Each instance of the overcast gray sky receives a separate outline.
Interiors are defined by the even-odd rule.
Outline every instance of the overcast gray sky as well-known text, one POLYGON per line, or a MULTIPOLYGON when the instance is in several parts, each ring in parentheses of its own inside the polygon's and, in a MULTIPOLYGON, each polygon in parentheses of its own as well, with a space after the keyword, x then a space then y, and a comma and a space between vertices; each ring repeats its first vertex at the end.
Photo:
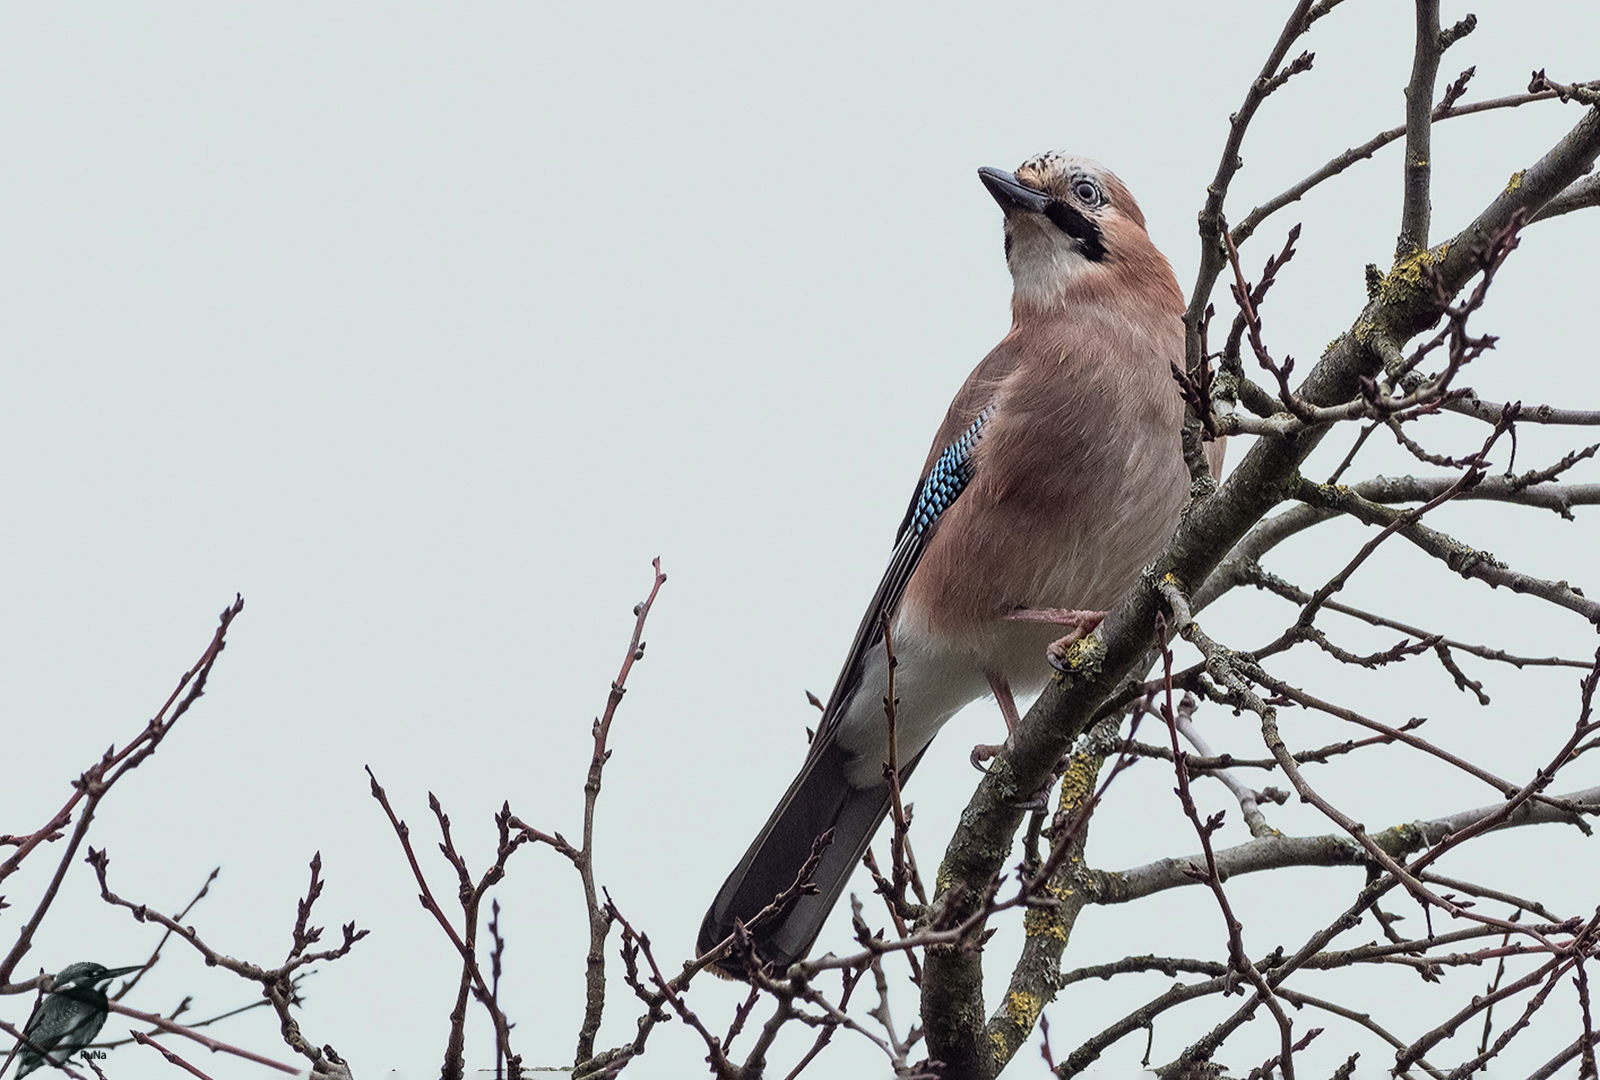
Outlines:
MULTIPOLYGON (((441 896, 452 893, 425 803, 436 792, 476 870, 492 853, 494 808, 575 838, 590 735, 657 554, 669 574, 617 722, 598 826, 597 876, 672 964, 687 955, 702 911, 804 756, 805 689, 826 693, 878 575, 944 404, 1010 320, 998 211, 974 174, 1051 147, 1100 159, 1129 183, 1186 289, 1196 266, 1195 218, 1232 112, 1277 34, 1285 3, 1079 5, 34 5, 0 11, 0 340, 6 355, 0 399, 0 707, 6 746, 0 832, 37 828, 106 745, 130 738, 199 653, 235 590, 247 600, 205 699, 152 759, 107 799, 92 834, 122 895, 176 911, 218 863, 223 874, 191 921, 218 950, 265 963, 282 959, 313 851, 328 882, 316 922, 357 922, 373 934, 310 982, 302 1026, 369 1076, 424 1077, 438 1069, 459 965, 426 913, 361 767, 370 763, 412 829, 441 896)), ((1235 218, 1347 147, 1400 122, 1413 27, 1409 5, 1346 3, 1312 32, 1316 66, 1267 104, 1251 133, 1229 211, 1235 218)), ((1597 407, 1592 307, 1600 211, 1532 229, 1482 317, 1502 345, 1470 374, 1484 395, 1597 407)), ((1245 259, 1254 268, 1302 220, 1302 251, 1266 309, 1269 341, 1309 363, 1360 307, 1364 263, 1388 264, 1398 217, 1397 146, 1272 220, 1245 259)), ((576 874, 547 850, 522 850, 498 892, 509 946, 503 992, 526 1063, 567 1065, 581 1012, 585 935, 576 874)), ((1475 98, 1519 92, 1538 66, 1563 80, 1593 78, 1600 5, 1576 1, 1478 6, 1479 29, 1445 57, 1444 78, 1476 64, 1475 98)), ((1570 723, 1573 676, 1530 677, 1480 710, 1434 672, 1347 691, 1399 718, 1422 712, 1514 779, 1550 753, 1506 734, 1570 723)), ((1444 124, 1435 136, 1435 230, 1450 233, 1577 120, 1577 106, 1545 105, 1444 124)), ((1414 588, 1395 614, 1465 621, 1507 649, 1591 652, 1583 624, 1464 584, 1396 548, 1350 587, 1374 602, 1414 588)), ((1210 899, 1195 889, 1081 920, 1068 963, 1163 951, 1219 953, 1223 929, 1210 899)), ((115 966, 144 959, 155 933, 99 903, 90 868, 77 866, 19 975, 88 958, 115 966)), ((1091 863, 1118 868, 1194 847, 1164 775, 1147 766, 1120 782, 1091 839, 1091 863)), ((1593 523, 1469 508, 1444 519, 1524 569, 1592 587, 1593 523)), ((1001 724, 987 702, 954 721, 911 785, 923 864, 931 868, 976 779, 965 758, 1001 724)), ((1357 872, 1309 871, 1235 886, 1255 953, 1326 922, 1357 872)), ((1483 804, 1485 789, 1425 768, 1398 785, 1347 772, 1333 791, 1382 824, 1483 804)), ((196 1016, 251 1000, 250 989, 174 944, 134 1005, 165 1011, 193 992, 196 1016)), ((1049 1009, 1059 1049, 1163 988, 1159 975, 1125 994, 1078 986, 1049 1009)), ((672 1024, 627 1075, 696 1076, 704 1051, 672 1024)), ((1593 848, 1561 848, 1568 872, 1538 884, 1569 908, 1593 903, 1593 848)), ((9 941, 53 865, 42 851, 7 886, 0 940, 9 941)), ((1526 833, 1487 847, 1533 876, 1566 836, 1526 833)), ((1440 1019, 1416 985, 1390 978, 1396 1026, 1419 1032, 1440 1019)), ((288 1057, 261 1010, 221 1028, 223 1037, 288 1057)), ((1301 544, 1277 565, 1311 575, 1354 530, 1301 544)), ((638 1010, 616 980, 601 1044, 629 1039, 638 1010)), ((885 1075, 882 1062, 841 1035, 833 1075, 885 1075)), ((174 1073, 136 1047, 104 1063, 116 1080, 174 1073)), ((1255 749, 1249 723, 1201 713, 1219 746, 1255 749)), ((1249 602, 1217 613, 1212 632, 1255 642, 1249 602)), ((1387 1053, 1344 1032, 1310 1066, 1359 1048, 1375 1070, 1387 1053)), ((1158 1024, 1156 1060, 1171 1058, 1195 1025, 1158 1024)), ((702 1014, 725 1020, 736 990, 697 988, 702 1014)), ((1312 813, 1287 806, 1272 819, 1288 831, 1327 831, 1312 813)), ((1223 1058, 1247 1070, 1276 1038, 1266 1031, 1223 1058)), ((230 1058, 204 1058, 218 1079, 265 1074, 230 1058)), ((474 1019, 473 1064, 493 1065, 486 1025, 474 1019)), ((1380 447, 1359 471, 1416 469, 1380 447)), ((1136 1065, 1142 1038, 1102 1060, 1113 1071, 1136 1065)), ((1339 730, 1296 720, 1307 743, 1339 730)), ((1012 1071, 1043 1074, 1030 1049, 1012 1071)), ((1531 432, 1528 454, 1558 445, 1531 432)))

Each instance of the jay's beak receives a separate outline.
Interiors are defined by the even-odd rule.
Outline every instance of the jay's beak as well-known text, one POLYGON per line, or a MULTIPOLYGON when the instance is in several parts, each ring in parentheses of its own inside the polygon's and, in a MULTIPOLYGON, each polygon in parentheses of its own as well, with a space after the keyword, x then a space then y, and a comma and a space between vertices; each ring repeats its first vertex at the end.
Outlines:
POLYGON ((990 167, 983 167, 978 170, 980 179, 997 202, 1008 215, 1014 211, 1042 213, 1050 203, 1050 197, 1021 183, 1012 172, 990 167))

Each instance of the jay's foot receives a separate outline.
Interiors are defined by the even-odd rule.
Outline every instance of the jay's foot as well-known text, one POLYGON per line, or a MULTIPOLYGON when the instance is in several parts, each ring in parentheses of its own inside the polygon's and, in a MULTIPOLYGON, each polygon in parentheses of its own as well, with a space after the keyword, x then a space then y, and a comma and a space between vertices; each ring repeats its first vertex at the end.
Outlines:
POLYGON ((981 772, 987 772, 985 763, 995 758, 1004 747, 1004 743, 999 744, 979 744, 974 746, 969 759, 972 765, 981 772))
MULTIPOLYGON (((986 678, 1007 726, 1008 734, 1016 729, 1019 719, 1017 708, 1008 683, 1002 675, 994 672, 986 672, 986 678)), ((997 756, 1004 744, 979 744, 972 749, 970 760, 973 766, 981 771, 985 769, 983 763, 997 756)))
POLYGON ((1013 620, 1045 623, 1067 627, 1068 633, 1048 646, 1046 652, 1047 661, 1058 670, 1068 670, 1067 650, 1096 629, 1109 613, 1102 611, 1089 611, 1055 608, 1021 608, 1009 614, 1007 618, 1013 620))

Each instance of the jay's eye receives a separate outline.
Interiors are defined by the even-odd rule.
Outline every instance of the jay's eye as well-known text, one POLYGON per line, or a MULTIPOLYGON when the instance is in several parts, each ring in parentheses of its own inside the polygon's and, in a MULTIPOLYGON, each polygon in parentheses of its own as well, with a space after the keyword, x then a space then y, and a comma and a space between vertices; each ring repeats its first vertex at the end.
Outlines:
POLYGON ((1086 179, 1081 179, 1074 184, 1073 191, 1077 198, 1087 205, 1094 206, 1100 202, 1100 194, 1096 184, 1086 179))

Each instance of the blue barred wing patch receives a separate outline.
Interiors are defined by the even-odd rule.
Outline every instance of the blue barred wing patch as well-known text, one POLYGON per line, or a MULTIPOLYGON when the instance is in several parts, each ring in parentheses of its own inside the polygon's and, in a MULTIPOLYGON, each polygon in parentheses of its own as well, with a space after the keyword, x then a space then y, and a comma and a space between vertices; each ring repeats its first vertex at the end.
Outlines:
POLYGON ((908 526, 918 537, 927 532, 963 491, 972 478, 972 455, 984 425, 995 409, 991 404, 981 412, 963 433, 940 454, 921 486, 908 518, 908 526))

